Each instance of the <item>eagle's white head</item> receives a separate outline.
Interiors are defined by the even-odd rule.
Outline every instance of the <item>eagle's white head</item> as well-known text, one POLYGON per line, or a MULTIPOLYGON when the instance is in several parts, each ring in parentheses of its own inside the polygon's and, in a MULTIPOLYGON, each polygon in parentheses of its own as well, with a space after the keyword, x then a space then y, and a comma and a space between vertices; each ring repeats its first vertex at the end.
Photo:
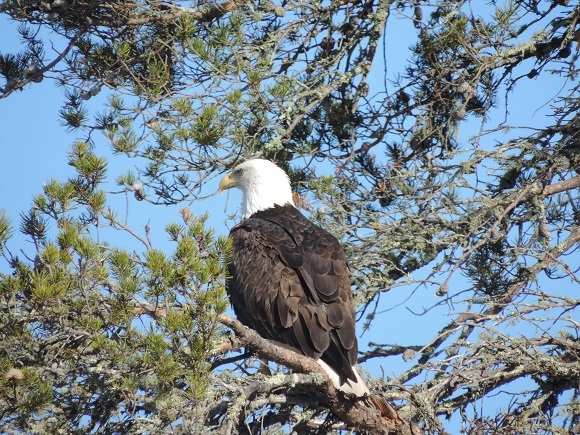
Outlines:
POLYGON ((252 159, 244 162, 235 167, 233 171, 228 174, 220 181, 219 188, 220 193, 227 189, 233 188, 237 188, 241 190, 243 195, 242 202, 242 207, 243 217, 246 218, 256 212, 270 208, 276 205, 284 205, 289 204, 294 205, 289 177, 282 169, 270 161, 262 159, 252 159))

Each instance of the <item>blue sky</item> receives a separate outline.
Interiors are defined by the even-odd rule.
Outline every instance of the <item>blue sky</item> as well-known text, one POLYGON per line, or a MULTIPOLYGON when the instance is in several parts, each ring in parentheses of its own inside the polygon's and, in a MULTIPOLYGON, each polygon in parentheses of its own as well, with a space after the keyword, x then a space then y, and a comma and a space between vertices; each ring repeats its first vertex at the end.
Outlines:
POLYGON ((58 112, 61 99, 60 91, 56 89, 48 82, 28 88, 25 92, 16 92, 6 99, 0 100, 0 148, 2 157, 0 161, 0 196, 2 205, 13 216, 30 205, 32 194, 39 192, 44 181, 51 177, 56 177, 69 173, 66 161, 66 150, 73 137, 66 134, 63 128, 59 127, 58 112))
MULTIPOLYGON (((24 91, 17 91, 5 99, 0 100, 0 207, 4 208, 17 224, 19 212, 29 209, 33 195, 40 192, 44 183, 51 177, 61 181, 74 172, 67 164, 66 152, 79 136, 74 132, 67 132, 61 124, 58 113, 64 100, 62 88, 57 88, 52 80, 46 79, 41 83, 28 85, 24 91)), ((543 75, 533 80, 520 80, 516 93, 510 95, 509 124, 517 126, 534 124, 540 125, 545 123, 546 104, 560 89, 560 84, 543 75)), ((407 25, 401 27, 393 16, 388 25, 387 35, 397 35, 397 44, 387 42, 388 76, 393 79, 400 72, 405 60, 410 57, 407 45, 413 41, 415 29, 407 25)), ((214 197, 195 203, 195 214, 211 211, 213 226, 219 231, 226 231, 231 222, 224 226, 226 198, 214 197)), ((109 157, 109 172, 111 179, 131 168, 135 162, 117 157, 111 157, 104 140, 97 137, 97 153, 109 157)), ((0 52, 18 51, 18 38, 15 25, 0 17, 3 34, 0 40, 0 52)), ((160 214, 172 219, 178 219, 177 208, 151 207, 147 209, 151 216, 160 214)), ((477 133, 480 122, 473 122, 461 126, 460 139, 466 142, 468 137, 477 133)), ((378 73, 374 83, 371 76, 371 89, 384 86, 381 75, 383 60, 380 52, 375 61, 375 69, 378 73)), ((233 213, 239 204, 239 193, 232 192, 227 203, 227 214, 233 213)), ((106 100, 103 94, 88 102, 93 109, 106 100)), ((112 181, 108 186, 113 191, 118 190, 112 181)), ((494 136, 487 140, 493 147, 494 136)), ((494 138, 505 140, 507 136, 494 138)))

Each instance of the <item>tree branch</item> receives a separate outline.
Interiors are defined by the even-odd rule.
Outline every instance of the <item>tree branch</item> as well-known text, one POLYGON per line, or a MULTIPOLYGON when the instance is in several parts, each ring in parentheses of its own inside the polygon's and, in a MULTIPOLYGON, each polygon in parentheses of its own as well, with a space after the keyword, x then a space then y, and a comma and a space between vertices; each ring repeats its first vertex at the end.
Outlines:
POLYGON ((317 382, 321 379, 324 390, 320 396, 321 403, 329 409, 350 427, 360 430, 367 430, 373 433, 380 433, 398 435, 417 434, 421 433, 417 426, 410 422, 398 418, 398 421, 385 419, 377 407, 377 403, 380 399, 375 397, 359 399, 348 397, 342 392, 336 389, 320 366, 311 358, 301 355, 294 351, 277 346, 262 337, 254 331, 246 327, 237 320, 221 313, 218 320, 223 324, 232 329, 238 338, 249 348, 260 356, 276 362, 292 369, 297 372, 314 374, 313 381, 317 382))
POLYGON ((174 8, 174 12, 168 12, 164 13, 160 12, 150 13, 153 11, 147 11, 144 17, 130 18, 124 20, 114 19, 103 19, 93 18, 90 22, 91 25, 111 27, 118 27, 119 25, 134 26, 140 26, 157 22, 169 22, 184 17, 192 17, 196 20, 202 22, 208 22, 222 17, 228 13, 245 6, 248 2, 233 0, 218 4, 211 8, 206 10, 201 10, 189 8, 174 8))
POLYGON ((45 73, 49 71, 61 61, 73 48, 80 37, 84 34, 87 29, 86 25, 79 30, 70 40, 67 46, 54 60, 44 67, 36 71, 25 79, 18 81, 6 86, 0 94, 0 99, 8 97, 13 92, 18 89, 22 89, 28 83, 41 79, 45 73))
POLYGON ((546 186, 543 190, 543 195, 546 196, 552 195, 563 191, 570 190, 575 188, 580 187, 580 176, 576 176, 576 177, 569 179, 553 184, 546 186))

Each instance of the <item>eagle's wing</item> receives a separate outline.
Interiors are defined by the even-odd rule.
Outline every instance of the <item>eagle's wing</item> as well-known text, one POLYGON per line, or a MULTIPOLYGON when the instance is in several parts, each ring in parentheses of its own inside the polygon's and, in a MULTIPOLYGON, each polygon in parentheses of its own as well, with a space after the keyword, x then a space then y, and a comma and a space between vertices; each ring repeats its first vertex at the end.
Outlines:
POLYGON ((292 206, 284 206, 256 213, 233 228, 230 234, 232 241, 232 260, 230 264, 227 286, 231 302, 240 321, 260 333, 263 337, 291 345, 310 357, 322 359, 338 373, 346 378, 356 381, 352 367, 356 362, 358 349, 355 331, 355 316, 347 271, 345 254, 339 242, 329 233, 311 222, 292 206))

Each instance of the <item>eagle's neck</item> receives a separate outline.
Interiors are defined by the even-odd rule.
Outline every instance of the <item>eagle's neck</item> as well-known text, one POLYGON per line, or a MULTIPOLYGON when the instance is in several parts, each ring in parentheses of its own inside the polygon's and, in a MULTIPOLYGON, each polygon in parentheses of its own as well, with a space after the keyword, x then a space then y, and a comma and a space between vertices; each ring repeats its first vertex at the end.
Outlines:
POLYGON ((242 203, 243 218, 247 218, 257 212, 271 208, 277 205, 283 206, 289 204, 294 206, 294 203, 289 182, 277 183, 272 180, 263 180, 262 182, 252 183, 242 190, 243 194, 242 203))

